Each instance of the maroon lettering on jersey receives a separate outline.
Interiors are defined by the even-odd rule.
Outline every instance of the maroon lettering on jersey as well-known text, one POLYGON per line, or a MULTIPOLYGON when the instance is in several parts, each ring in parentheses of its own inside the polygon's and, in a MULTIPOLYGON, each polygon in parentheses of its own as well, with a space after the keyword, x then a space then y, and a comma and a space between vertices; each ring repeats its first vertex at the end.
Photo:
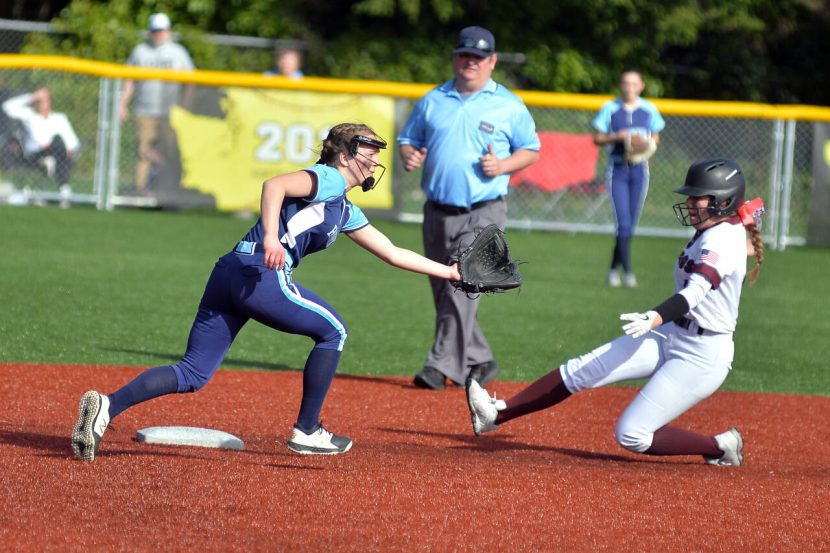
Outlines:
POLYGON ((709 265, 704 263, 695 263, 690 260, 689 259, 683 269, 688 273, 696 273, 701 275, 711 283, 713 291, 715 290, 720 286, 721 278, 716 269, 709 265))

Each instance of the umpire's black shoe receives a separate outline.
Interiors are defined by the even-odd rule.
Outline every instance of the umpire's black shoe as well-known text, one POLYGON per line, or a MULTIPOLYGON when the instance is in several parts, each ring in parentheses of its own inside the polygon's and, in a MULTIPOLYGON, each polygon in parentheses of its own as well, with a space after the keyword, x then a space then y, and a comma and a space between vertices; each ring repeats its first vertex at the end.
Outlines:
POLYGON ((436 390, 444 390, 446 386, 445 382, 446 376, 438 370, 432 367, 426 367, 414 377, 414 384, 416 387, 436 390))
POLYGON ((477 381, 479 385, 483 387, 498 376, 499 372, 499 368, 494 361, 489 361, 471 367, 468 379, 472 379, 477 381))

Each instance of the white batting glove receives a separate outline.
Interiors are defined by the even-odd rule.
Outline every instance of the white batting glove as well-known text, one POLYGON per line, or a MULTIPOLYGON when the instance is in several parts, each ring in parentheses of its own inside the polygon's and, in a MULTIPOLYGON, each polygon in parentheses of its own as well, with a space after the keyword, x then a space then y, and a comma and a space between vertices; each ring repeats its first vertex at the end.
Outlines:
POLYGON ((658 314, 656 311, 651 310, 644 313, 625 313, 620 315, 620 320, 631 321, 622 327, 626 334, 634 338, 639 338, 652 330, 652 326, 658 314))

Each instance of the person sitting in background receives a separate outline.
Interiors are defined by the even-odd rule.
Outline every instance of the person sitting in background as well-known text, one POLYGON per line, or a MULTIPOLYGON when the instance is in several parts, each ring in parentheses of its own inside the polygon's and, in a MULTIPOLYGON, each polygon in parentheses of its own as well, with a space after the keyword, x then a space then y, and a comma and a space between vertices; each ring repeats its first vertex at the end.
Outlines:
POLYGON ((269 75, 279 75, 297 79, 305 77, 301 69, 302 65, 302 54, 299 49, 292 47, 279 47, 275 49, 275 68, 267 70, 264 74, 269 75))
POLYGON ((68 186, 70 173, 77 153, 80 146, 80 142, 66 114, 52 111, 52 98, 50 90, 44 85, 33 92, 15 96, 3 102, 2 109, 8 116, 21 122, 24 132, 22 149, 25 162, 33 167, 40 167, 61 186, 68 186))

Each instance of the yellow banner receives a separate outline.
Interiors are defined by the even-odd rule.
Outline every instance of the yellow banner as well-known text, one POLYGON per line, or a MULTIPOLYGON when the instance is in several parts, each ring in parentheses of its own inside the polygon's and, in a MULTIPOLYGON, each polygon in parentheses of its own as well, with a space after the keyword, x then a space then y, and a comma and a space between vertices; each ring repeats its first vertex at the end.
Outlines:
POLYGON ((374 190, 364 194, 358 186, 348 195, 354 203, 364 208, 389 209, 393 208, 392 179, 394 152, 394 98, 373 95, 338 94, 303 91, 226 88, 221 104, 225 117, 217 118, 195 114, 174 106, 170 114, 170 121, 177 134, 183 169, 182 185, 213 196, 218 209, 232 211, 249 210, 258 212, 262 182, 271 176, 298 170, 317 162, 321 143, 332 126, 345 122, 365 123, 389 143, 389 148, 381 152, 380 160, 387 168, 386 174, 374 190))

